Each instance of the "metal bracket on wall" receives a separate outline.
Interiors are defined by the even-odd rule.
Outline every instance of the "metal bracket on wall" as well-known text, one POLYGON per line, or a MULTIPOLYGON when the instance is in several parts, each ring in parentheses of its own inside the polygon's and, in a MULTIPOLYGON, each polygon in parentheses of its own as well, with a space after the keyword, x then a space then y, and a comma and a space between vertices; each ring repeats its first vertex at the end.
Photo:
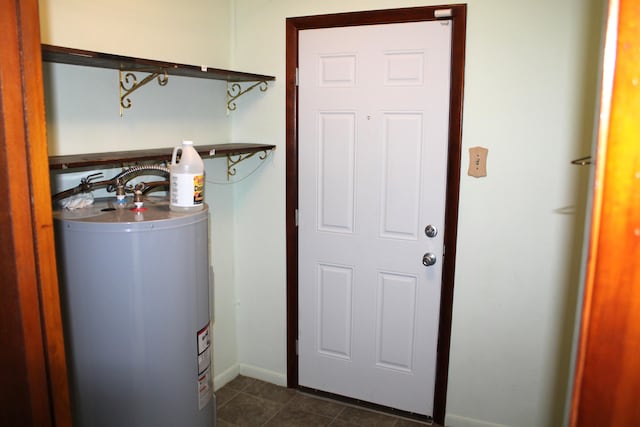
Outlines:
POLYGON ((161 86, 165 86, 168 82, 168 74, 166 70, 162 69, 157 70, 143 71, 149 74, 141 81, 139 83, 134 72, 119 70, 119 84, 120 106, 120 116, 122 116, 124 109, 127 109, 131 107, 131 101, 129 97, 134 91, 145 85, 155 79, 157 79, 158 84, 161 86))
POLYGON ((260 153, 259 158, 261 160, 265 160, 268 156, 268 149, 260 152, 254 152, 246 154, 226 154, 227 162, 227 180, 229 181, 231 176, 235 176, 236 172, 237 172, 235 166, 241 162, 254 156, 255 154, 260 153))
POLYGON ((592 164, 592 160, 591 156, 587 156, 585 157, 579 158, 572 161, 571 160, 571 164, 576 165, 583 166, 592 164))
POLYGON ((261 92, 267 91, 268 87, 267 81, 260 81, 243 89, 240 83, 228 83, 227 88, 227 111, 234 111, 237 107, 235 101, 236 99, 252 90, 257 87, 259 87, 261 92))

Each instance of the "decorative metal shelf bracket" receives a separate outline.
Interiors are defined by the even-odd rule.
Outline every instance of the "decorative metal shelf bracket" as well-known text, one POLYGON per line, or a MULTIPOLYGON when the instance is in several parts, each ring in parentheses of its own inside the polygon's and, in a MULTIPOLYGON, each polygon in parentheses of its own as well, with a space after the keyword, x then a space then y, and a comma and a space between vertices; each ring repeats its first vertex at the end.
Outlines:
POLYGON ((231 177, 236 175, 237 172, 235 166, 241 162, 250 158, 259 153, 260 153, 259 158, 261 160, 265 160, 268 156, 268 149, 260 152, 255 152, 244 154, 226 154, 227 162, 227 180, 229 181, 231 177))
POLYGON ((267 81, 260 81, 249 86, 243 89, 240 83, 228 83, 227 88, 227 111, 232 111, 236 110, 237 106, 235 102, 239 97, 249 92, 255 88, 259 86, 261 92, 267 91, 268 87, 267 81))
POLYGON ((132 104, 129 97, 133 92, 155 79, 157 79, 158 84, 161 86, 165 86, 168 82, 168 75, 167 71, 163 69, 157 70, 145 71, 141 71, 149 73, 142 81, 138 82, 135 73, 121 70, 119 72, 119 83, 120 105, 120 116, 122 116, 124 109, 130 108, 132 104))

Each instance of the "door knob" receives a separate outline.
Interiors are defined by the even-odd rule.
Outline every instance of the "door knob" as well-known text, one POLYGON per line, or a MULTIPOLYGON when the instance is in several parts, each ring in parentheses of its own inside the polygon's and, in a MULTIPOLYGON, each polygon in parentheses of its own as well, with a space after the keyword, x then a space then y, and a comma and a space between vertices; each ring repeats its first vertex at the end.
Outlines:
POLYGON ((436 256, 432 253, 425 253, 423 257, 422 262, 424 266, 431 266, 435 264, 436 262, 436 256))
POLYGON ((438 232, 437 228, 434 226, 430 224, 431 225, 427 225, 425 229, 425 233, 427 237, 432 238, 436 236, 438 232))

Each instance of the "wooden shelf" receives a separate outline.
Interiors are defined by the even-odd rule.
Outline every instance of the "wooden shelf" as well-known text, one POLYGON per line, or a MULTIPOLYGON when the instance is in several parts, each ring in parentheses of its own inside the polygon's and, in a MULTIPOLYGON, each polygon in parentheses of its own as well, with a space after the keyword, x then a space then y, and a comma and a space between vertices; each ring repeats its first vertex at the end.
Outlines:
MULTIPOLYGON (((99 153, 53 156, 49 156, 49 166, 51 170, 61 170, 87 168, 102 166, 128 164, 144 161, 170 161, 173 149, 173 147, 166 148, 99 153)), ((222 144, 199 146, 194 147, 203 159, 220 157, 237 156, 254 153, 265 152, 275 149, 275 145, 240 143, 231 143, 227 144, 222 144)))
MULTIPOLYGON (((261 91, 266 91, 267 83, 276 79, 272 76, 159 61, 56 46, 42 44, 42 60, 50 62, 119 70, 125 72, 163 73, 178 76, 228 81, 227 98, 227 109, 235 110, 235 99, 252 89, 259 86, 261 91), (244 89, 237 83, 259 82, 244 89)), ((173 148, 152 149, 56 156, 49 157, 49 170, 88 169, 103 166, 129 164, 145 161, 170 161, 173 148)), ((203 159, 219 157, 227 157, 229 176, 234 174, 234 165, 256 153, 265 152, 275 149, 275 145, 236 143, 201 146, 195 147, 203 159)), ((127 93, 122 93, 123 83, 121 79, 120 86, 121 106, 128 107, 123 105, 123 99, 136 89, 126 88, 127 93)))
POLYGON ((179 76, 220 80, 231 82, 270 81, 276 80, 274 76, 270 76, 243 72, 181 64, 124 56, 42 44, 42 57, 44 61, 67 64, 136 72, 148 72, 152 70, 166 70, 167 74, 179 76))

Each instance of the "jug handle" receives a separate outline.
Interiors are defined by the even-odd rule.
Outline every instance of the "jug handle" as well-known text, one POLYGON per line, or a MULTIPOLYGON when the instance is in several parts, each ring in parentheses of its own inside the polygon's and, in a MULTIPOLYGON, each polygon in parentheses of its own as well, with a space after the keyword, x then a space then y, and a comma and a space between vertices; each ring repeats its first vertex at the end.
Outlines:
POLYGON ((174 147, 172 154, 171 164, 176 164, 176 161, 178 150, 180 150, 183 148, 178 146, 179 147, 174 147))

